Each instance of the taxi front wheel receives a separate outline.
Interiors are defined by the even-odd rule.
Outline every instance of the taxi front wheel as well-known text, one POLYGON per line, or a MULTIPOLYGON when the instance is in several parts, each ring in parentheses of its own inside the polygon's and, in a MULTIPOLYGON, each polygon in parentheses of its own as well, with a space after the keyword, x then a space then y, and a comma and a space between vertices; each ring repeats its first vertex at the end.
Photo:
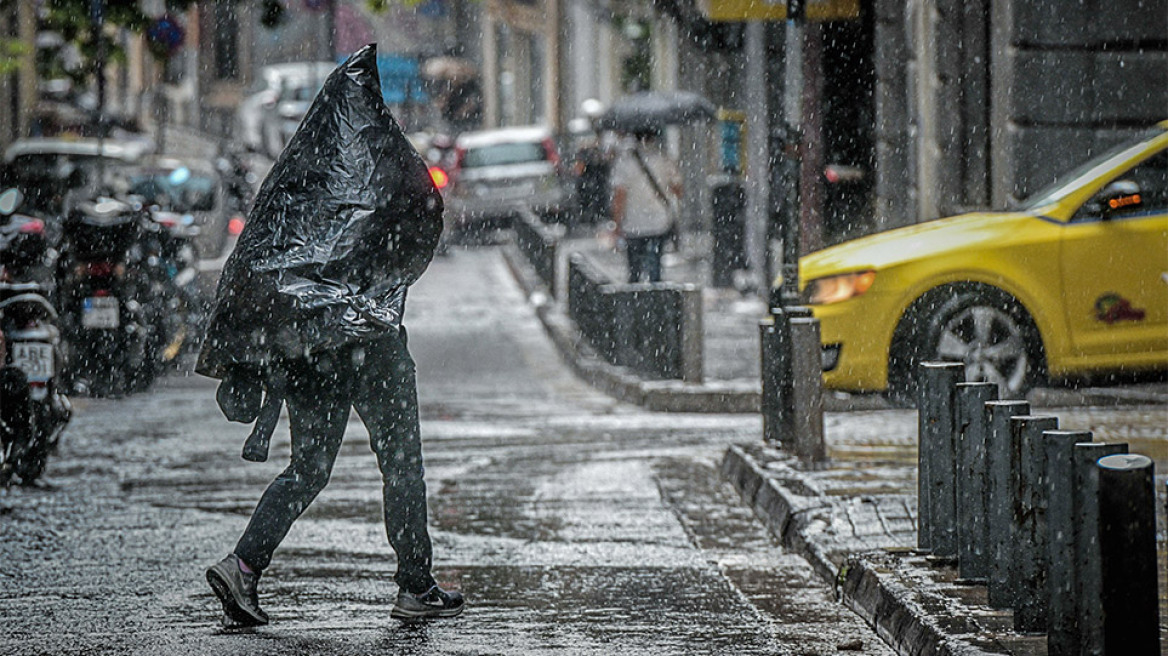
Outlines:
POLYGON ((904 345, 890 356, 889 397, 905 405, 915 402, 916 379, 920 363, 926 361, 964 362, 966 382, 990 382, 998 385, 1000 399, 1024 398, 1027 392, 1044 378, 1045 367, 1041 340, 1033 320, 1015 299, 998 289, 982 285, 952 286, 945 291, 921 299, 903 323, 906 339, 896 342, 904 345))

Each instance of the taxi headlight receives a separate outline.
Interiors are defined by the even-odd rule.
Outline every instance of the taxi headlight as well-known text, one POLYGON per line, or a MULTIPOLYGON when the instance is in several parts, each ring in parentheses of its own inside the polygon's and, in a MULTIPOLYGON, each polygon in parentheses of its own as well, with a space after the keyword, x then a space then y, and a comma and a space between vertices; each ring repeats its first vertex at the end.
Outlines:
POLYGON ((869 270, 820 278, 810 281, 806 286, 802 295, 804 303, 810 305, 823 305, 841 302, 862 295, 873 285, 876 275, 875 271, 869 270))

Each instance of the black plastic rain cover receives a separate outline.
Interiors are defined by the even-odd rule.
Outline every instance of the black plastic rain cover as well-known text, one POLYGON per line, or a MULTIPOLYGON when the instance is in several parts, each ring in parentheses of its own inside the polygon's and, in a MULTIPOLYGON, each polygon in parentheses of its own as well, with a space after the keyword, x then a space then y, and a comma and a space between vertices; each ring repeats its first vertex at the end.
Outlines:
POLYGON ((263 367, 274 359, 295 358, 356 341, 377 337, 400 327, 407 286, 417 280, 431 260, 442 229, 442 201, 420 156, 407 140, 382 98, 373 44, 352 55, 329 76, 298 129, 261 186, 245 228, 222 273, 196 371, 220 379, 234 364, 263 367))

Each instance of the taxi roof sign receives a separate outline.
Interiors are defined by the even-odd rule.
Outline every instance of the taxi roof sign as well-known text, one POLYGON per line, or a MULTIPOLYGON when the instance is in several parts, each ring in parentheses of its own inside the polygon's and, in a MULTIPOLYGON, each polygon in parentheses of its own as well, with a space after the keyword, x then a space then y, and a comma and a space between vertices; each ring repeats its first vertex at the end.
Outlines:
MULTIPOLYGON (((708 20, 718 21, 786 20, 788 16, 787 9, 789 0, 698 0, 697 4, 702 13, 708 20)), ((802 0, 804 18, 809 21, 825 21, 857 18, 859 14, 859 0, 802 0)))

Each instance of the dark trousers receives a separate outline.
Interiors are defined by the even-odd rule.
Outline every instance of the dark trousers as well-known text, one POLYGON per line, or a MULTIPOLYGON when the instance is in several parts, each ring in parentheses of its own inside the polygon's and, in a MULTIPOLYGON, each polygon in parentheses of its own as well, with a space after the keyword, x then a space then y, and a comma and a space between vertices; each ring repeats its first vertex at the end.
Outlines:
POLYGON ((383 511, 388 540, 397 554, 398 566, 395 581, 401 589, 421 593, 436 583, 431 573, 432 547, 427 528, 427 510, 416 392, 415 365, 409 353, 404 326, 401 333, 357 346, 350 346, 289 366, 286 399, 290 422, 292 448, 291 463, 266 489, 234 553, 252 568, 263 570, 295 520, 327 484, 344 435, 351 407, 355 408, 367 428, 383 481, 383 511))
POLYGON ((635 237, 626 237, 626 253, 628 264, 629 283, 642 282, 643 277, 647 282, 661 282, 661 257, 665 240, 664 234, 659 236, 635 237))

